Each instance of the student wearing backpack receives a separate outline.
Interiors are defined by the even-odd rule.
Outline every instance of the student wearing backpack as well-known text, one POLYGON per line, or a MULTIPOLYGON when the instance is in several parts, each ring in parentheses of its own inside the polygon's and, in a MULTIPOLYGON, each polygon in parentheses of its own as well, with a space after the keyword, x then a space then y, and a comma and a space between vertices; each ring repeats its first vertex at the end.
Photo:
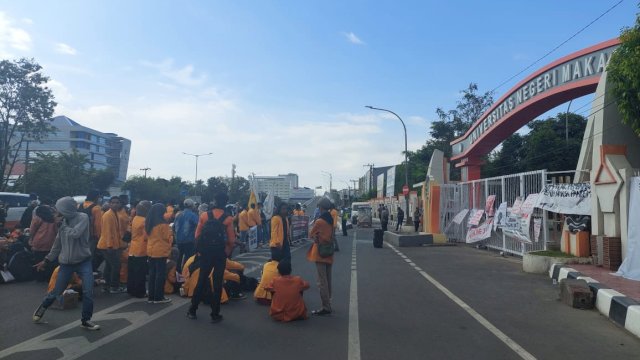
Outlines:
POLYGON ((178 269, 182 269, 183 263, 195 253, 195 230, 198 224, 198 216, 194 211, 194 201, 190 199, 186 199, 184 202, 184 210, 177 216, 176 216, 174 224, 176 237, 176 242, 178 246, 179 253, 177 263, 178 269))
POLYGON ((86 214, 77 212, 76 202, 70 197, 63 197, 56 202, 56 208, 63 217, 63 219, 51 251, 44 260, 36 265, 37 271, 42 271, 46 265, 57 259, 60 265, 59 272, 54 289, 48 293, 41 304, 34 313, 32 318, 34 322, 40 322, 47 309, 66 288, 73 274, 78 274, 82 281, 82 294, 83 292, 81 327, 88 330, 99 330, 100 326, 90 321, 93 314, 93 289, 94 281, 91 260, 91 253, 89 241, 89 220, 86 214))
POLYGON ((93 258, 92 263, 94 272, 97 271, 103 260, 102 254, 97 250, 97 244, 101 234, 102 218, 103 213, 101 207, 98 203, 100 192, 97 190, 90 190, 87 195, 84 203, 79 206, 79 211, 88 215, 90 224, 89 227, 91 250, 93 258))
POLYGON ((229 197, 224 193, 217 193, 215 197, 215 209, 202 213, 195 233, 196 239, 196 250, 200 256, 200 271, 197 284, 192 299, 191 305, 187 313, 188 319, 196 319, 196 311, 204 295, 210 286, 208 277, 212 270, 213 286, 211 304, 211 322, 216 323, 224 319, 220 313, 220 302, 222 291, 224 271, 226 266, 226 259, 231 254, 235 241, 235 231, 233 227, 233 218, 226 215, 224 209, 229 197))
POLYGON ((148 303, 158 304, 159 303, 166 303, 172 300, 164 296, 164 287, 167 275, 166 263, 171 251, 173 240, 173 232, 164 217, 166 211, 166 207, 160 203, 153 204, 145 221, 145 230, 148 235, 147 250, 147 254, 149 258, 149 281, 148 290, 149 294, 148 303))

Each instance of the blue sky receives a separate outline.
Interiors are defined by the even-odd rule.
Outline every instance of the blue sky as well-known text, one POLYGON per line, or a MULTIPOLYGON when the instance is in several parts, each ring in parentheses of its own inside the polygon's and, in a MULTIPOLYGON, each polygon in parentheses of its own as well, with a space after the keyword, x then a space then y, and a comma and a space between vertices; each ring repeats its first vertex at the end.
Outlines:
MULTIPOLYGON (((214 157, 200 159, 199 178, 229 174, 232 162, 237 164, 239 175, 298 172, 302 186, 329 186, 321 171, 334 173, 334 186, 347 187, 341 180, 355 179, 364 173, 363 164, 387 165, 402 162, 403 136, 399 121, 364 108, 364 104, 393 109, 407 122, 410 149, 418 149, 427 139, 429 122, 434 119, 436 107, 453 108, 459 91, 474 81, 486 92, 524 68, 585 25, 618 1, 575 0, 561 1, 223 1, 77 1, 50 2, 24 1, 0 1, 0 56, 5 57, 33 57, 43 65, 59 102, 57 114, 64 114, 87 126, 128 137, 133 141, 129 175, 141 173, 140 168, 151 167, 150 175, 166 177, 177 174, 189 180, 193 179, 193 160, 181 154, 214 152, 214 157)), ((496 92, 496 99, 520 79, 563 55, 617 36, 621 28, 632 24, 638 11, 637 1, 625 1, 566 45, 496 92)), ((588 97, 573 103, 576 108, 588 103, 588 97)))

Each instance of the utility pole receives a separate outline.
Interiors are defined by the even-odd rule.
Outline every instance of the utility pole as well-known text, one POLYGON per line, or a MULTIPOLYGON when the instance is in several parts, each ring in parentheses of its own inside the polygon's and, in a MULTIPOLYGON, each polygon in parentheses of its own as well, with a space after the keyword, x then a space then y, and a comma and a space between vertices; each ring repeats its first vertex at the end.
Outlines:
POLYGON ((144 171, 144 178, 148 177, 147 176, 147 171, 151 170, 151 168, 147 167, 139 169, 142 171, 144 171))
POLYGON ((348 180, 353 183, 354 195, 354 197, 357 197, 356 184, 358 181, 359 180, 355 180, 351 179, 353 180, 348 180))

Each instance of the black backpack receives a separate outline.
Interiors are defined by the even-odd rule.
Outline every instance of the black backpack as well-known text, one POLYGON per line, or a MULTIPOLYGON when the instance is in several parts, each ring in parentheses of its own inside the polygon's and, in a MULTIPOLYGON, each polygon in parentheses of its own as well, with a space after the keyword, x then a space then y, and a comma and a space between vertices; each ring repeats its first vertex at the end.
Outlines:
POLYGON ((83 207, 83 203, 78 206, 78 212, 86 213, 89 218, 89 230, 90 238, 93 238, 94 234, 93 221, 92 209, 98 204, 94 203, 93 204, 86 208, 83 207))
POLYGON ((22 246, 20 246, 16 243, 10 251, 10 257, 7 265, 7 269, 14 277, 16 281, 30 281, 35 278, 34 261, 32 253, 22 246))
POLYGON ((223 223, 227 216, 226 212, 217 219, 214 217, 212 211, 207 211, 208 220, 204 224, 197 242, 196 247, 199 252, 206 249, 211 250, 224 250, 226 243, 226 227, 223 223))

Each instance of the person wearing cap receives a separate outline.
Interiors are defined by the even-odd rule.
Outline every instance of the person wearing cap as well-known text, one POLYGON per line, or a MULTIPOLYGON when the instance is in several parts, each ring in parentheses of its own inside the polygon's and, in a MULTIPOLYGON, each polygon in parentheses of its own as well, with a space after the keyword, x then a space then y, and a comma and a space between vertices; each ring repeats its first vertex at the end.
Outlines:
POLYGON ((179 253, 177 263, 177 268, 182 269, 183 263, 195 253, 195 230, 198 224, 198 216, 194 210, 195 202, 191 199, 186 199, 183 204, 185 209, 176 217, 174 225, 176 237, 176 242, 178 246, 179 253))
POLYGON ((312 245, 307 254, 307 260, 316 264, 318 283, 322 305, 321 309, 312 311, 312 314, 321 316, 331 314, 332 310, 331 305, 331 276, 333 260, 333 255, 324 257, 320 255, 318 244, 332 244, 334 230, 333 219, 329 211, 332 205, 329 199, 323 198, 317 203, 320 210, 320 215, 313 225, 309 232, 309 236, 313 241, 312 245))
POLYGON ((33 321, 37 323, 41 321, 46 311, 66 288, 73 274, 78 274, 82 282, 82 291, 83 295, 82 306, 81 327, 88 330, 99 330, 100 326, 90 321, 93 314, 93 288, 94 282, 89 239, 89 216, 77 211, 77 205, 74 199, 70 197, 63 197, 56 202, 56 209, 62 216, 62 221, 52 248, 50 252, 43 261, 35 265, 37 271, 42 271, 47 264, 57 259, 60 265, 54 289, 47 294, 32 316, 33 321))

